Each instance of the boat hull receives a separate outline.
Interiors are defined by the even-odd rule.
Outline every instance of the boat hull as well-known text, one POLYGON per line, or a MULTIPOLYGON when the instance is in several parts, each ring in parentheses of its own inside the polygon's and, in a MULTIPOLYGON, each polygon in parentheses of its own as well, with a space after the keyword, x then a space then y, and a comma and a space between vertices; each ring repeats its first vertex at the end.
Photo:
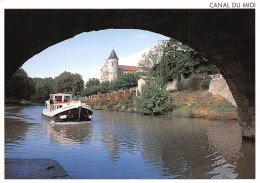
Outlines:
POLYGON ((48 115, 43 113, 42 116, 45 120, 46 119, 50 121, 59 122, 70 122, 89 121, 93 118, 90 116, 94 113, 93 112, 85 108, 81 107, 76 107, 78 108, 69 109, 56 114, 52 116, 48 115))

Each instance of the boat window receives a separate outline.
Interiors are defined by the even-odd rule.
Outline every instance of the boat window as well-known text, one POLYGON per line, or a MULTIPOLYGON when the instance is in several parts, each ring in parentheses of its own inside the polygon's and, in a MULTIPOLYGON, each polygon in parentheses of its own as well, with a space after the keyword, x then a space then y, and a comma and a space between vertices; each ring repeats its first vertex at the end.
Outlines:
POLYGON ((64 96, 64 102, 69 102, 70 101, 70 97, 68 96, 64 96))
POLYGON ((55 96, 55 102, 62 102, 62 96, 55 96))

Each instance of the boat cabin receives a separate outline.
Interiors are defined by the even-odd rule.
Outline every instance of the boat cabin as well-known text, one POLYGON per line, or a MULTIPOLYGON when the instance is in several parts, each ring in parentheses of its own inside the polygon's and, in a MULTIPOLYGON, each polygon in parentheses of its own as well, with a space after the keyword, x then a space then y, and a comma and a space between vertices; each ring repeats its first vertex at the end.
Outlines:
POLYGON ((53 100, 54 104, 59 103, 68 103, 72 102, 72 95, 70 94, 59 93, 57 94, 51 94, 50 97, 53 100))
POLYGON ((72 95, 70 94, 59 93, 57 94, 52 94, 50 95, 50 99, 45 102, 45 107, 48 111, 52 111, 66 106, 70 105, 71 102, 72 104, 72 95), (52 102, 51 100, 52 98, 52 102))

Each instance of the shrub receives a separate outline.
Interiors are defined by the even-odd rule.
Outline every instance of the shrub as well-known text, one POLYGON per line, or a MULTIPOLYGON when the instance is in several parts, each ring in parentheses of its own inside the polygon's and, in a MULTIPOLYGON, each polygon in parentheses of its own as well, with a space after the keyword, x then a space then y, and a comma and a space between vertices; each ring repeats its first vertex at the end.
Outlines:
POLYGON ((184 91, 185 89, 184 80, 182 80, 178 82, 177 85, 177 90, 180 91, 184 91))
POLYGON ((209 85, 211 81, 211 79, 207 74, 205 77, 201 75, 196 74, 192 74, 188 79, 184 79, 177 83, 177 87, 178 91, 187 91, 185 90, 194 91, 200 90, 202 89, 207 90, 209 89, 209 85))
POLYGON ((187 89, 191 91, 201 90, 199 89, 201 89, 201 85, 203 78, 199 75, 195 75, 195 74, 191 76, 188 81, 187 85, 187 89))
POLYGON ((212 78, 207 75, 206 75, 204 79, 203 79, 201 84, 201 88, 205 90, 209 90, 209 86, 212 79, 212 78))
POLYGON ((154 81, 148 80, 147 80, 145 85, 142 88, 142 92, 139 97, 138 95, 136 102, 137 102, 137 111, 143 114, 165 114, 171 112, 171 111, 173 107, 173 101, 171 97, 170 96, 169 92, 164 89, 161 89, 159 84, 154 81))

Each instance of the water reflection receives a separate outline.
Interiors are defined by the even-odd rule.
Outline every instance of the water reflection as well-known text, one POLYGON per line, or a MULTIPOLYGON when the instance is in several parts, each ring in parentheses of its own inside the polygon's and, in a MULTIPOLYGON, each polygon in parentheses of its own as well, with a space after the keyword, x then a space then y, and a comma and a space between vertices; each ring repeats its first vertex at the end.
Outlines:
POLYGON ((119 157, 120 159, 120 153, 135 151, 139 150, 138 133, 135 124, 133 120, 126 120, 133 114, 129 113, 129 114, 125 113, 107 112, 104 111, 102 117, 106 121, 102 121, 102 124, 99 129, 98 133, 103 144, 111 159, 111 160, 116 161, 119 157), (116 114, 116 119, 115 117, 116 114))
POLYGON ((207 128, 199 126, 199 121, 195 120, 191 121, 188 121, 184 119, 171 119, 168 117, 156 118, 158 117, 147 117, 146 122, 144 123, 139 123, 140 134, 142 138, 142 152, 144 156, 148 163, 152 164, 153 167, 162 169, 163 171, 160 173, 164 176, 168 176, 172 178, 209 178, 209 175, 202 175, 205 171, 207 172, 209 168, 206 165, 213 163, 211 159, 207 158, 209 146, 207 142, 207 138, 203 134, 207 128), (144 128, 143 124, 144 125, 148 125, 148 123, 151 123, 150 128, 144 128))
POLYGON ((92 123, 88 122, 82 122, 80 123, 72 122, 70 123, 52 123, 50 126, 50 133, 49 131, 51 142, 53 143, 57 143, 62 145, 69 144, 74 144, 81 145, 86 143, 91 139, 92 127, 92 123))
POLYGON ((241 149, 242 143, 242 139, 240 129, 235 125, 231 121, 228 125, 228 121, 225 126, 221 125, 221 122, 217 123, 218 130, 216 130, 216 126, 213 126, 209 127, 207 131, 209 143, 214 153, 210 156, 214 161, 213 165, 211 166, 215 168, 210 172, 209 173, 215 176, 211 177, 213 178, 235 178, 239 175, 238 174, 235 170, 236 166, 234 165, 238 159, 242 155, 240 151, 241 149))
MULTIPOLYGON (((13 119, 24 120, 32 119, 25 110, 26 110, 26 107, 25 107, 19 106, 9 106, 5 107, 5 118, 9 118, 13 119)), ((30 108, 30 107, 27 107, 27 108, 31 109, 30 108)))
POLYGON ((6 110, 5 129, 5 153, 6 157, 24 158, 49 158, 57 160, 68 172, 74 178, 193 178, 255 178, 255 147, 254 143, 242 140, 239 125, 235 122, 229 122, 213 121, 198 119, 177 119, 167 116, 146 116, 138 114, 106 111, 95 111, 93 121, 85 123, 51 123, 42 119, 39 115, 42 111, 43 107, 30 106, 32 107, 23 107, 6 110))
POLYGON ((255 143, 249 140, 243 140, 240 152, 241 154, 236 162, 236 164, 235 171, 238 172, 238 177, 236 178, 243 179, 250 179, 255 178, 255 143))
POLYGON ((31 124, 19 119, 9 118, 5 118, 5 143, 8 144, 19 144, 23 141, 24 141, 28 133, 29 127, 34 124, 31 124))

